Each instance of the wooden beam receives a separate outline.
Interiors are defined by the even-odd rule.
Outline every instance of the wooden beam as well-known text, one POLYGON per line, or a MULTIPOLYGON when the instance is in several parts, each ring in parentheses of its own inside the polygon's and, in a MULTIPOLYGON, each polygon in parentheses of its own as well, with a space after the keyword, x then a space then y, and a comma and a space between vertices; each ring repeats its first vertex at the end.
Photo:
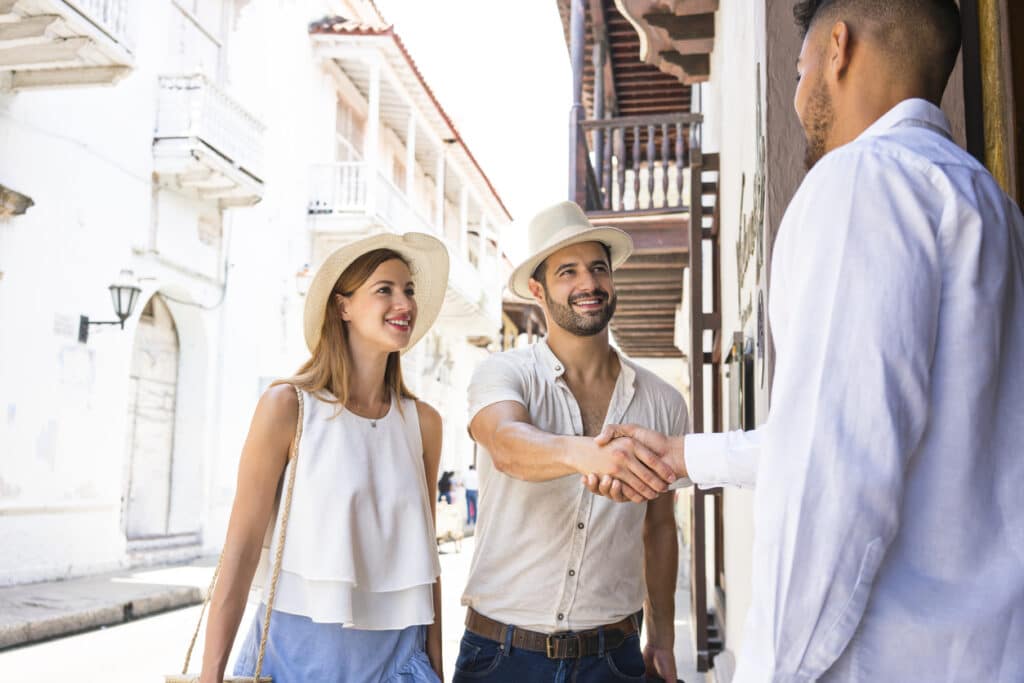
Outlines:
POLYGON ((0 49, 0 67, 12 70, 37 67, 41 65, 50 65, 54 63, 74 63, 80 56, 80 52, 88 46, 91 42, 89 38, 76 37, 45 44, 23 46, 6 49, 0 49))
POLYGON ((36 88, 51 88, 63 86, 102 85, 113 84, 131 72, 131 67, 123 66, 111 66, 107 67, 87 67, 63 69, 20 70, 13 73, 11 88, 15 90, 24 90, 36 88))
POLYGON ((40 15, 25 18, 19 21, 0 23, 0 43, 4 49, 22 46, 52 42, 56 36, 51 29, 55 28, 61 21, 60 16, 50 15, 40 15))
POLYGON ((656 269, 616 270, 614 276, 614 280, 617 286, 628 285, 632 283, 637 284, 655 284, 659 285, 669 280, 673 281, 678 277, 680 272, 679 268, 663 268, 656 269))

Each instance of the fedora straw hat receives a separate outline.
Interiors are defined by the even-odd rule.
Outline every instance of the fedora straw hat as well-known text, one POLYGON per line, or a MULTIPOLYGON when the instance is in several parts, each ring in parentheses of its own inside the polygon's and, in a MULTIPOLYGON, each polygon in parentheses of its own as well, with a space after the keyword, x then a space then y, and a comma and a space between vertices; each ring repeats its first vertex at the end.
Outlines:
POLYGON ((360 256, 378 249, 389 249, 401 255, 409 265, 416 292, 417 312, 409 344, 401 353, 406 352, 418 342, 435 321, 442 307, 448 283, 449 255, 443 243, 435 237, 422 233, 411 232, 401 235, 388 233, 376 235, 356 241, 341 247, 329 255, 314 275, 307 293, 304 311, 304 335, 307 346, 312 353, 320 340, 328 302, 338 278, 360 256))
POLYGON ((516 295, 525 299, 533 299, 528 286, 529 280, 539 265, 554 252, 574 244, 593 241, 602 243, 608 247, 611 253, 611 267, 613 271, 628 259, 633 250, 633 241, 626 232, 610 226, 594 226, 575 202, 565 201, 542 210, 533 217, 528 226, 528 250, 531 255, 515 268, 509 279, 509 289, 516 295))

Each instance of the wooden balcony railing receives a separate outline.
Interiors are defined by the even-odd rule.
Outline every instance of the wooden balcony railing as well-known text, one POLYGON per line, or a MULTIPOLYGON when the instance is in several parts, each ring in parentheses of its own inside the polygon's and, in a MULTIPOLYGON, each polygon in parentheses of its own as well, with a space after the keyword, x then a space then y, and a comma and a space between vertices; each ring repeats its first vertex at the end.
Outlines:
POLYGON ((675 113, 587 120, 580 123, 581 133, 577 138, 584 147, 587 163, 583 170, 585 177, 576 179, 579 187, 585 187, 586 210, 622 213, 677 212, 686 210, 689 191, 687 186, 691 127, 702 120, 701 114, 675 113))

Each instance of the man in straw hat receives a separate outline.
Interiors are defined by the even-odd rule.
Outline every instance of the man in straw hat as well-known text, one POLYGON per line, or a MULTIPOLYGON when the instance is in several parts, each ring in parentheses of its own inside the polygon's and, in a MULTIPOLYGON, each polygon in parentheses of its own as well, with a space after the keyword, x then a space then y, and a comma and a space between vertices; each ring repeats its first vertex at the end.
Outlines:
POLYGON ((638 422, 667 433, 682 434, 688 424, 682 395, 651 373, 633 364, 609 345, 608 325, 617 304, 612 272, 630 256, 633 241, 622 230, 592 226, 578 206, 565 201, 538 213, 529 225, 530 256, 512 274, 509 287, 516 295, 536 301, 546 314, 548 337, 529 348, 494 354, 477 368, 469 389, 471 435, 480 446, 480 510, 476 531, 476 550, 463 602, 468 607, 467 624, 453 681, 577 681, 589 683, 655 674, 674 682, 674 597, 677 562, 677 544, 671 497, 660 495, 675 478, 670 468, 627 437, 598 447, 593 439, 607 422, 638 422), (609 474, 630 483, 635 505, 620 505, 584 490, 579 473, 609 474), (641 614, 646 615, 648 645, 641 653, 639 638, 641 614))

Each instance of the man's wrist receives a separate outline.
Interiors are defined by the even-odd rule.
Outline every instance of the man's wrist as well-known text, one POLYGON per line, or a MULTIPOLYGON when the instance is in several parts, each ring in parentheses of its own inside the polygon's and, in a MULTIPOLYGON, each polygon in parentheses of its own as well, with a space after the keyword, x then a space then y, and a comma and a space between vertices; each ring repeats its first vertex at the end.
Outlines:
POLYGON ((669 447, 665 457, 665 461, 673 470, 678 478, 688 478, 688 471, 685 459, 685 436, 671 437, 668 439, 669 447))
POLYGON ((582 474, 588 474, 592 472, 586 467, 587 459, 584 454, 586 445, 580 442, 585 441, 593 443, 590 438, 584 439, 580 437, 560 435, 555 437, 555 452, 559 454, 559 458, 562 464, 576 472, 582 474))

